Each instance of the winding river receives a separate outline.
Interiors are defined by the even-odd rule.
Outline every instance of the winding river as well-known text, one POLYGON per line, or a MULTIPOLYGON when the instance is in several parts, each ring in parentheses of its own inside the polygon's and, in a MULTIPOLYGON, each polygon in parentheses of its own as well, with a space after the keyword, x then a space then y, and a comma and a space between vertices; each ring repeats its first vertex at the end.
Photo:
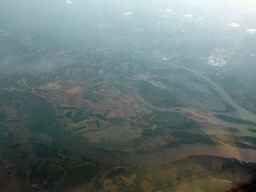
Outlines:
MULTIPOLYGON (((45 118, 48 118, 48 128, 47 133, 52 139, 68 149, 73 152, 100 162, 110 164, 117 166, 122 165, 135 165, 144 166, 150 164, 158 164, 165 163, 176 160, 185 158, 190 155, 213 155, 220 156, 220 153, 216 147, 202 144, 184 145, 173 148, 167 149, 163 151, 154 153, 139 155, 132 155, 124 154, 113 152, 109 152, 93 149, 89 145, 80 142, 69 136, 65 134, 57 128, 56 123, 56 117, 54 113, 54 107, 43 99, 35 95, 28 93, 13 92, 5 91, 6 95, 3 95, 16 98, 26 98, 38 105, 38 109, 44 112, 45 117, 45 111, 49 116, 45 118)), ((209 78, 192 69, 185 67, 179 66, 175 64, 170 64, 166 62, 157 60, 148 56, 144 54, 140 55, 149 60, 154 61, 155 65, 164 64, 164 67, 152 66, 152 68, 159 69, 173 68, 177 68, 185 70, 196 75, 211 84, 222 98, 224 100, 228 103, 238 111, 240 112, 242 118, 250 120, 256 122, 256 116, 247 110, 240 106, 234 101, 231 98, 222 88, 209 78), (168 64, 170 66, 165 66, 168 64)), ((251 156, 256 156, 256 151, 249 149, 239 149, 244 161, 251 161, 251 156)), ((229 156, 222 153, 221 152, 221 156, 229 158, 229 156)))

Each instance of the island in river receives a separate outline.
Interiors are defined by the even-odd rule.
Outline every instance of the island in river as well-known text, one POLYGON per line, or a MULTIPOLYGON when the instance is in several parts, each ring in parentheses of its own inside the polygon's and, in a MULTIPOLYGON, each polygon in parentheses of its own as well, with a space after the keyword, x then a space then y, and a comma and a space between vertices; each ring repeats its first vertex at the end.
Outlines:
MULTIPOLYGON (((57 58, 61 64, 50 72, 24 72, 14 75, 2 74, 1 78, 0 103, 0 179, 0 190, 19 191, 92 191, 157 191, 166 190, 181 191, 185 189, 207 191, 227 190, 242 183, 247 183, 255 178, 256 136, 256 118, 253 106, 247 103, 254 102, 253 94, 245 101, 238 98, 243 95, 234 96, 229 88, 222 85, 216 77, 209 78, 201 73, 185 66, 149 58, 144 54, 135 56, 128 51, 118 54, 116 49, 110 49, 115 53, 115 57, 108 53, 99 53, 95 51, 67 50, 59 50, 40 59, 49 62, 57 58)), ((254 90, 247 90, 246 94, 254 90)))

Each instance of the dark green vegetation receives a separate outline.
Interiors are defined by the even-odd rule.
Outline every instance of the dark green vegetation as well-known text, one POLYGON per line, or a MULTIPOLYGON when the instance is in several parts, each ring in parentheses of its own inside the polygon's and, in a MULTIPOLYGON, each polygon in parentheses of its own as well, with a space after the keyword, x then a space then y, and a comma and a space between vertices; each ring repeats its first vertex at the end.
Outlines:
MULTIPOLYGON (((85 113, 81 111, 75 112, 75 111, 74 109, 73 112, 74 112, 76 113, 72 115, 72 112, 71 110, 65 113, 65 117, 66 118, 71 118, 71 120, 73 120, 75 124, 80 123, 78 122, 83 121, 89 119, 90 119, 88 115, 90 113, 85 113)), ((59 118, 64 117, 64 116, 60 116, 59 118)))
POLYGON ((30 131, 34 133, 43 133, 47 130, 46 129, 47 124, 41 119, 31 122, 30 126, 29 127, 30 131))
POLYGON ((1 118, 0 121, 0 135, 8 132, 9 130, 8 126, 7 128, 2 122, 1 124, 1 118))
POLYGON ((27 153, 25 151, 21 150, 16 150, 14 153, 15 156, 21 158, 21 159, 25 159, 27 157, 27 153))
POLYGON ((12 148, 14 150, 21 146, 22 144, 23 143, 19 143, 14 145, 10 148, 12 148))
POLYGON ((92 177, 96 175, 100 172, 101 168, 100 168, 95 165, 84 165, 86 166, 70 167, 65 169, 66 173, 67 171, 67 175, 65 179, 66 180, 63 180, 64 183, 69 182, 71 183, 72 181, 77 180, 81 180, 81 182, 89 182, 92 177))
POLYGON ((156 115, 151 121, 151 123, 155 123, 159 125, 168 126, 174 126, 180 124, 184 119, 184 118, 181 114, 177 113, 172 112, 174 113, 161 113, 156 115))
POLYGON ((71 167, 65 168, 66 175, 64 179, 62 180, 60 184, 57 188, 57 191, 60 191, 72 189, 86 182, 89 182, 94 176, 99 174, 101 170, 100 166, 89 164, 88 165, 73 167, 71 167))
POLYGON ((207 135, 202 135, 186 132, 182 131, 179 131, 170 133, 173 137, 178 138, 179 138, 181 143, 184 144, 185 144, 202 143, 211 145, 215 145, 214 141, 207 135))
POLYGON ((47 158, 53 157, 58 155, 58 148, 56 147, 36 142, 38 143, 33 143, 32 145, 34 152, 34 153, 37 157, 42 158, 49 157, 47 158))
POLYGON ((64 173, 64 170, 52 164, 53 163, 49 160, 40 160, 40 161, 36 163, 31 166, 31 177, 30 175, 31 181, 29 181, 33 184, 34 183, 36 183, 42 186, 46 184, 49 184, 48 187, 53 187, 54 182, 60 180, 62 177, 64 173))
POLYGON ((98 94, 93 92, 93 91, 90 90, 84 94, 84 98, 95 103, 101 101, 104 97, 98 94))
POLYGON ((197 132, 199 128, 196 122, 193 120, 186 118, 185 119, 187 120, 185 120, 179 124, 170 128, 170 129, 177 130, 189 131, 193 131, 197 130, 197 132))
POLYGON ((82 113, 83 112, 78 111, 73 118, 72 116, 71 118, 74 122, 75 123, 77 124, 78 123, 81 121, 83 121, 89 119, 89 117, 82 113))
POLYGON ((161 129, 157 128, 153 130, 151 129, 143 129, 142 134, 144 136, 149 137, 153 137, 160 136, 165 134, 161 129))
POLYGON ((7 114, 6 113, 1 111, 0 114, 0 121, 2 121, 6 119, 7 118, 7 114))
POLYGON ((146 81, 141 81, 137 83, 137 85, 138 93, 153 104, 153 105, 161 107, 179 107, 183 106, 176 98, 175 96, 172 96, 171 91, 170 91, 166 89, 162 89, 155 86, 146 81))

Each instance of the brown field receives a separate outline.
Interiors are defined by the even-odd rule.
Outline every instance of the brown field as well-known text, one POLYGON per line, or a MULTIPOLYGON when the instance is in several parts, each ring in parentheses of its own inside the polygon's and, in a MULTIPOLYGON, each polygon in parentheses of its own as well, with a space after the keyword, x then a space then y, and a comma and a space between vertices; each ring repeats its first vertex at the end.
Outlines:
POLYGON ((107 100, 97 102, 99 103, 95 103, 91 106, 94 108, 116 108, 116 112, 112 110, 109 111, 107 115, 108 117, 106 118, 121 118, 133 116, 137 116, 136 115, 131 106, 126 99, 122 99, 118 100, 109 99, 107 100))
POLYGON ((85 127, 87 125, 87 121, 85 120, 86 121, 82 121, 76 124, 72 123, 68 123, 68 124, 72 130, 73 131, 75 129, 82 128, 80 127, 85 127))
POLYGON ((119 90, 117 88, 113 87, 107 87, 96 91, 94 91, 100 95, 104 96, 105 97, 111 97, 111 98, 117 95, 119 95, 119 90))
POLYGON ((130 95, 125 95, 124 97, 136 114, 147 113, 151 113, 152 111, 150 109, 143 105, 139 103, 134 99, 132 95, 128 94, 130 95))
POLYGON ((4 124, 9 128, 9 132, 13 133, 14 135, 14 140, 19 143, 25 143, 29 141, 29 140, 33 135, 27 126, 22 122, 12 122, 4 124))
POLYGON ((108 142, 125 142, 132 139, 140 137, 142 130, 141 130, 138 128, 135 132, 129 123, 125 123, 123 124, 117 125, 113 125, 106 129, 107 130, 93 131, 87 132, 82 135, 85 137, 86 137, 90 138, 89 142, 98 142, 102 139, 104 139, 108 142))
POLYGON ((110 109, 104 108, 96 108, 93 112, 93 114, 99 114, 103 116, 105 115, 103 114, 107 114, 105 113, 110 109))
POLYGON ((49 83, 44 85, 39 85, 39 89, 47 91, 48 92, 36 92, 34 89, 33 92, 42 97, 47 99, 50 103, 54 104, 56 100, 57 101, 59 105, 63 106, 80 108, 83 107, 89 107, 91 104, 91 102, 84 99, 83 96, 85 90, 81 83, 75 82, 77 81, 65 80, 60 80, 62 81, 57 81, 53 83, 49 83))

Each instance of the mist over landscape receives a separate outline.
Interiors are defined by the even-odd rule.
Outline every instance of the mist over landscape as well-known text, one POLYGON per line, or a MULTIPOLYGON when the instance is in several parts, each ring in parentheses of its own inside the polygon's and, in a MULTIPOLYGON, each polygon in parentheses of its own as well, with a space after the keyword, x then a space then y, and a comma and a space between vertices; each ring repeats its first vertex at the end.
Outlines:
POLYGON ((256 39, 256 2, 252 0, 134 0, 33 0, 1 0, 0 5, 0 191, 35 192, 77 192, 84 191, 91 192, 148 191, 152 192, 169 191, 185 192, 196 191, 214 192, 219 191, 236 191, 242 187, 247 192, 254 185, 256 177, 256 39))
MULTIPOLYGON (((210 56, 213 49, 217 47, 232 47, 236 53, 248 48, 251 53, 255 48, 255 42, 254 35, 250 35, 256 31, 253 27, 255 19, 255 2, 246 1, 244 3, 233 1, 161 1, 73 1, 1 1, 1 35, 11 35, 11 38, 18 38, 19 45, 24 45, 35 52, 39 52, 48 51, 49 47, 45 48, 35 43, 39 41, 60 48, 83 50, 90 46, 98 47, 109 46, 121 46, 124 51, 129 49, 135 52, 141 52, 150 54, 150 56, 161 55, 167 58, 172 57, 175 53, 196 54, 197 56, 204 57, 210 56), (250 42, 246 41, 248 38, 250 42)), ((23 63, 17 66, 17 60, 21 56, 11 53, 5 53, 6 49, 1 48, 4 55, 2 64, 4 67, 8 63, 18 68, 16 69, 28 70, 32 64, 25 64, 23 63)), ((50 70, 57 65, 57 63, 51 63, 43 68, 50 70)), ((2 43, 2 46, 7 46, 2 43)))

